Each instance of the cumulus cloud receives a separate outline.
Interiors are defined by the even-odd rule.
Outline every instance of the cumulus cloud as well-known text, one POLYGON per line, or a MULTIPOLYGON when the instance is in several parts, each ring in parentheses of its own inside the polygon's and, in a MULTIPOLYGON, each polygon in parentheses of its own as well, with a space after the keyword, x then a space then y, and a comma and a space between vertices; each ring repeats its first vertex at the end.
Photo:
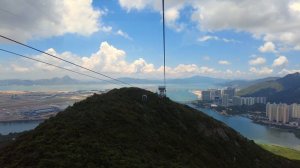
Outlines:
POLYGON ((249 64, 254 66, 257 65, 261 65, 266 63, 266 59, 262 57, 256 57, 258 58, 251 59, 249 62, 249 64))
MULTIPOLYGON (((158 78, 163 73, 163 66, 155 67, 154 64, 148 62, 142 58, 139 58, 130 62, 126 60, 127 55, 125 51, 117 48, 107 42, 102 42, 96 52, 88 56, 80 56, 67 51, 60 53, 55 50, 56 49, 51 48, 45 51, 45 52, 70 61, 87 68, 115 77, 131 76, 132 77, 141 77, 158 78)), ((41 63, 33 62, 21 59, 14 62, 11 62, 8 70, 4 72, 5 76, 1 75, 1 78, 23 78, 22 73, 26 72, 27 74, 26 78, 32 77, 33 78, 45 78, 45 73, 48 78, 57 76, 57 74, 67 74, 71 75, 73 74, 41 63)), ((199 66, 195 64, 180 64, 173 67, 166 67, 166 71, 168 78, 183 77, 198 75, 221 77, 226 77, 230 78, 234 76, 236 77, 242 74, 240 71, 231 71, 233 70, 220 71, 210 67, 204 66, 199 66)), ((39 55, 31 55, 31 57, 66 68, 84 73, 90 73, 87 71, 44 54, 39 55)))
POLYGON ((217 64, 224 65, 230 65, 230 62, 225 60, 221 60, 217 62, 219 63, 217 64))
POLYGON ((29 68, 20 66, 21 65, 12 64, 11 67, 13 71, 18 72, 25 73, 23 72, 28 72, 29 70, 29 68))
MULTIPOLYGON (((191 20, 198 24, 199 29, 203 31, 211 32, 225 30, 233 30, 246 32, 250 32, 254 37, 262 39, 267 42, 279 43, 281 45, 285 45, 290 46, 294 49, 300 50, 300 3, 298 0, 266 0, 262 1, 244 0, 211 0, 207 1, 201 0, 191 0, 187 1, 181 0, 174 0, 170 1, 166 1, 166 10, 170 12, 166 15, 168 22, 175 22, 179 20, 181 10, 186 6, 190 6, 194 9, 191 12, 191 20)), ((119 0, 120 6, 128 11, 133 10, 140 10, 148 8, 161 13, 161 0, 138 0, 133 3, 129 0, 119 0)))
POLYGON ((252 67, 249 69, 250 72, 255 74, 256 75, 267 75, 273 73, 273 69, 267 67, 263 67, 259 69, 260 68, 252 67))
POLYGON ((270 41, 282 43, 286 45, 291 45, 295 47, 300 46, 300 32, 299 28, 300 24, 300 20, 298 6, 299 2, 294 0, 288 0, 284 1, 280 0, 267 0, 254 2, 251 0, 242 0, 238 1, 232 0, 214 0, 210 1, 193 1, 195 10, 192 16, 193 20, 198 23, 200 29, 203 30, 210 31, 229 30, 231 29, 239 31, 251 32, 256 37, 262 37, 266 41, 270 41))
MULTIPOLYGON (((101 29, 101 16, 105 15, 105 11, 93 9, 92 4, 92 0, 76 0, 72 1, 68 0, 45 0, 41 1, 29 0, 19 0, 17 6, 15 1, 8 0, 0 0, 0 6, 5 8, 5 10, 1 10, 0 19, 0 33, 21 41, 25 41, 34 38, 43 38, 62 35, 68 33, 73 33, 86 36, 98 31, 101 29)), ((104 31, 110 30, 108 27, 104 27, 104 31)))
MULTIPOLYGON (((178 32, 183 30, 185 28, 185 24, 183 23, 179 23, 178 21, 180 18, 180 12, 185 6, 186 2, 183 0, 174 0, 170 1, 166 1, 165 4, 165 15, 166 25, 171 28, 178 32)), ((137 0, 133 4, 131 0, 119 0, 119 3, 121 7, 129 12, 132 10, 141 10, 147 8, 151 9, 157 12, 162 13, 162 4, 161 0, 137 0)))
POLYGON ((280 67, 288 64, 288 59, 284 56, 280 56, 274 60, 272 66, 275 67, 280 67))
POLYGON ((102 42, 100 45, 99 50, 95 53, 88 57, 79 57, 68 52, 63 53, 59 55, 64 58, 68 57, 69 59, 67 60, 72 60, 83 66, 97 71, 115 74, 118 73, 124 74, 139 73, 148 73, 152 71, 154 71, 154 65, 152 64, 148 64, 145 60, 141 58, 132 62, 133 63, 128 63, 125 58, 126 56, 126 52, 122 50, 118 49, 111 45, 107 42, 102 42))
POLYGON ((265 44, 264 42, 264 45, 260 47, 259 46, 259 51, 264 53, 269 52, 276 52, 276 48, 274 43, 270 42, 266 42, 265 44))

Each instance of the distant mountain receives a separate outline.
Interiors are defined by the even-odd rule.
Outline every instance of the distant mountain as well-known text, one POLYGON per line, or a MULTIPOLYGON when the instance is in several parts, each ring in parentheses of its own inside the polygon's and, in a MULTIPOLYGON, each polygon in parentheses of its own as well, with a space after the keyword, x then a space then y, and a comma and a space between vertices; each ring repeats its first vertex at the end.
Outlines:
MULTIPOLYGON (((21 80, 17 79, 7 80, 0 80, 0 86, 17 85, 53 85, 66 84, 64 85, 71 84, 83 84, 100 83, 104 83, 100 81, 83 81, 74 79, 68 76, 65 76, 61 78, 44 79, 36 80, 21 80)), ((187 78, 169 79, 168 78, 167 83, 172 84, 206 84, 217 85, 217 84, 229 81, 230 80, 207 77, 198 76, 194 76, 192 77, 187 78)), ((127 83, 136 84, 161 84, 162 80, 149 79, 145 79, 131 78, 125 77, 127 78, 119 78, 117 79, 127 83)))
POLYGON ((69 84, 74 84, 81 83, 81 81, 71 78, 69 76, 65 76, 61 78, 56 77, 51 79, 47 79, 33 80, 22 80, 18 79, 4 80, 0 80, 0 86, 18 85, 52 85, 69 84))
POLYGON ((227 87, 241 88, 245 88, 255 84, 262 83, 260 82, 273 81, 279 79, 279 77, 269 77, 260 79, 252 80, 235 80, 227 82, 220 84, 221 85, 227 87))
POLYGON ((208 84, 212 84, 217 85, 217 84, 229 81, 230 80, 224 79, 208 77, 198 76, 193 76, 193 77, 177 79, 172 79, 168 80, 168 83, 179 84, 199 84, 203 83, 208 84))
MULTIPOLYGON (((172 84, 200 84, 202 83, 216 85, 223 82, 227 82, 230 80, 224 79, 214 78, 210 77, 196 76, 192 76, 194 77, 183 78, 171 79, 167 79, 167 83, 172 84)), ((121 80, 125 82, 137 84, 160 84, 162 83, 162 79, 160 80, 142 79, 132 78, 118 78, 121 80)))
POLYGON ((12 142, 0 150, 0 167, 7 168, 22 167, 58 167, 81 168, 85 167, 94 168, 144 168, 148 167, 175 168, 199 168, 203 167, 208 168, 295 168, 300 166, 298 162, 282 158, 264 150, 253 142, 247 139, 226 125, 208 116, 185 105, 176 103, 167 98, 160 98, 157 94, 137 88, 124 88, 112 90, 105 94, 95 95, 75 104, 56 116, 45 121, 35 129, 19 136, 12 142), (142 95, 147 95, 147 100, 142 100, 142 95))
POLYGON ((280 103, 280 102, 285 103, 300 103, 300 73, 293 73, 295 74, 290 74, 278 79, 274 80, 266 81, 255 84, 241 90, 238 94, 244 96, 263 96, 267 97, 268 101, 280 103))

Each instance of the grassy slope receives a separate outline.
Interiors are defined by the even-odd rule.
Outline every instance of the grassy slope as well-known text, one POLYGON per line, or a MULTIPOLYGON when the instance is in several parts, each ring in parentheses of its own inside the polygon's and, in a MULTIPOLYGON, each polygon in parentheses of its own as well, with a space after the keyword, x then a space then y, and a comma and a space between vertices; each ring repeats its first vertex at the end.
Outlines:
POLYGON ((241 90, 241 91, 238 92, 238 95, 243 96, 243 95, 247 95, 257 92, 257 91, 269 88, 276 89, 274 90, 281 91, 283 89, 281 84, 275 81, 268 81, 266 82, 260 83, 253 85, 241 90))
POLYGON ((300 160, 300 151, 284 147, 275 145, 265 144, 259 144, 260 146, 266 150, 267 150, 277 155, 285 157, 292 160, 300 160))

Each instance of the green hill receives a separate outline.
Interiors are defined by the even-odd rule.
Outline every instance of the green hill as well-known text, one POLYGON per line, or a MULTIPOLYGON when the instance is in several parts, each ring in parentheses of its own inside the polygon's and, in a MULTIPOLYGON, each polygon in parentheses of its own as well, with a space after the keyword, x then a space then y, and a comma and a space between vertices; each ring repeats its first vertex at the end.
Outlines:
POLYGON ((281 103, 279 102, 286 103, 300 103, 300 73, 293 73, 295 74, 290 74, 282 78, 280 78, 276 80, 267 81, 252 85, 238 92, 238 95, 243 96, 260 96, 267 97, 268 101, 272 102, 281 103))
POLYGON ((300 167, 299 163, 275 155, 263 149, 251 141, 243 137, 234 130, 206 115, 187 106, 176 103, 167 98, 163 99, 151 92, 135 88, 123 88, 114 90, 101 95, 94 95, 68 108, 54 117, 47 120, 35 129, 21 135, 14 141, 0 150, 0 168, 58 167, 65 168, 101 167, 118 168, 124 167, 128 168, 143 167, 151 168, 164 167, 176 167, 197 168, 201 167, 244 168, 258 168, 262 167, 279 168, 300 167), (141 101, 142 94, 149 96, 147 101, 141 101))

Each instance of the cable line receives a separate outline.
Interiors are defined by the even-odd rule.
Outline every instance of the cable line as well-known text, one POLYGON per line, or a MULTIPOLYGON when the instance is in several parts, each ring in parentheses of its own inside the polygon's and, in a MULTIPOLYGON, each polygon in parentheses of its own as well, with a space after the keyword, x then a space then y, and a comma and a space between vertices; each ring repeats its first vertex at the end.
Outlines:
POLYGON ((163 35, 162 33, 163 37, 163 57, 164 67, 163 72, 164 70, 163 75, 163 86, 159 86, 158 88, 160 97, 166 97, 166 70, 165 63, 166 65, 165 52, 165 9, 164 0, 162 0, 162 13, 163 17, 162 15, 163 19, 163 35))
POLYGON ((121 83, 127 85, 134 87, 134 86, 126 82, 124 82, 115 78, 109 76, 104 74, 90 69, 77 64, 72 62, 58 57, 48 53, 41 50, 25 44, 10 38, 2 35, 0 33, 0 37, 10 41, 26 47, 34 50, 47 55, 60 60, 73 65, 81 68, 94 73, 105 77, 121 83))
POLYGON ((165 9, 164 0, 162 0, 163 15, 163 49, 164 63, 164 85, 166 88, 166 77, 165 66, 166 62, 165 55, 165 9))
POLYGON ((115 83, 111 81, 103 79, 96 77, 86 74, 79 72, 69 69, 59 66, 49 63, 33 58, 23 55, 10 51, 3 49, 0 48, 0 51, 8 53, 21 57, 31 60, 45 64, 51 66, 61 69, 75 73, 80 75, 85 76, 96 79, 102 81, 115 84, 121 86, 119 83, 115 83))

